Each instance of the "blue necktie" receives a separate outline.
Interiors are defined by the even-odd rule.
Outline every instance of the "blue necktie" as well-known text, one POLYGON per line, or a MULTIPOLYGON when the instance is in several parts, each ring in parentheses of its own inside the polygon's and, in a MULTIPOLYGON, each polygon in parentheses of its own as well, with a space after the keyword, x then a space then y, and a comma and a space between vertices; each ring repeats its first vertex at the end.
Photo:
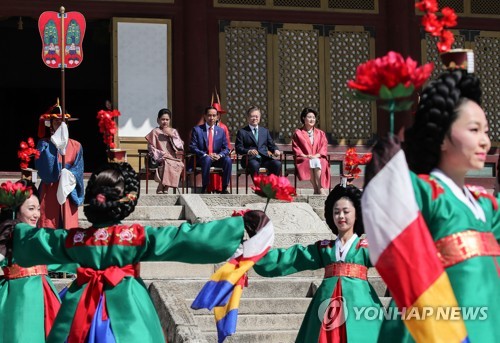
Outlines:
MULTIPOLYGON (((257 147, 258 145, 258 129, 256 126, 253 130, 254 136, 257 143, 257 147)), ((260 155, 258 155, 254 156, 258 159, 260 159, 260 155)))

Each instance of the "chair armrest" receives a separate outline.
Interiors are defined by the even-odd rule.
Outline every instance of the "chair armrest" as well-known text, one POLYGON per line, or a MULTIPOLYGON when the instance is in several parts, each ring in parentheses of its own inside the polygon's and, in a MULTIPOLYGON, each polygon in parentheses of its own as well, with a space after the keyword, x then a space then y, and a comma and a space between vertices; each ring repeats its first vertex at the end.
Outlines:
POLYGON ((146 172, 149 172, 149 168, 148 161, 150 156, 149 155, 149 150, 147 149, 138 149, 139 165, 139 172, 141 171, 142 167, 142 160, 144 157, 146 172))

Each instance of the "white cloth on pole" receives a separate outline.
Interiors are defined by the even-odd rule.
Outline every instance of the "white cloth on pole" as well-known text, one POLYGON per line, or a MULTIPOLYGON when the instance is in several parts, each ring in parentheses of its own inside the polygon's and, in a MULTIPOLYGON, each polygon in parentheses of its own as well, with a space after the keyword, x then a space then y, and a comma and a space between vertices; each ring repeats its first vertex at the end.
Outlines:
POLYGON ((76 185, 76 178, 72 172, 65 168, 61 170, 57 192, 57 199, 60 205, 64 204, 66 200, 68 195, 75 189, 76 185))
POLYGON ((61 155, 65 155, 67 145, 69 140, 69 136, 67 124, 63 121, 56 131, 51 137, 51 141, 56 147, 61 155))

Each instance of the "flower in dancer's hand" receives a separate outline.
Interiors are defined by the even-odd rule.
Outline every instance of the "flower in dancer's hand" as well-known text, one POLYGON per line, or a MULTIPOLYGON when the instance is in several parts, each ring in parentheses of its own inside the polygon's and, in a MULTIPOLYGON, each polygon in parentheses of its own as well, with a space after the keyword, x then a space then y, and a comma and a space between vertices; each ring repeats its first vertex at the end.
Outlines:
POLYGON ((251 187, 257 195, 267 198, 266 207, 264 213, 267 208, 267 205, 271 199, 281 200, 290 202, 293 201, 293 196, 296 196, 296 191, 294 187, 292 187, 287 177, 280 177, 273 174, 268 175, 258 175, 254 176, 254 184, 256 185, 251 187))
MULTIPOLYGON (((417 62, 409 57, 405 60, 402 55, 391 50, 386 56, 370 60, 362 64, 357 67, 355 80, 349 80, 347 86, 355 91, 355 96, 362 100, 375 100, 380 99, 386 101, 396 100, 410 96, 416 88, 421 87, 429 77, 433 69, 433 64, 429 63, 417 68, 417 62)), ((401 110, 406 110, 411 106, 411 102, 407 103, 401 103, 401 110)))

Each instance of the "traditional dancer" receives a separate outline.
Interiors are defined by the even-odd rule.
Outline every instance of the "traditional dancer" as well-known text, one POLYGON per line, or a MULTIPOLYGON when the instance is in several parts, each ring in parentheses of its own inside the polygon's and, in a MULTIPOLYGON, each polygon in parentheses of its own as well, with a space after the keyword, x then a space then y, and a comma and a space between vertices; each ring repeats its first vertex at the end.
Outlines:
MULTIPOLYGON (((57 292, 48 275, 47 266, 43 265, 36 265, 28 268, 24 268, 18 265, 15 260, 5 258, 2 262, 3 277, 0 281, 0 341, 6 343, 28 342, 41 343, 46 341, 60 306, 60 302, 57 292)), ((2 224, 0 224, 0 230, 4 231, 6 227, 13 227, 17 222, 25 223, 26 227, 36 227, 40 214, 40 207, 38 195, 35 185, 28 181, 22 180, 11 185, 18 190, 14 192, 23 196, 19 198, 20 203, 15 204, 13 208, 4 207, 1 212, 2 224)), ((8 198, 15 197, 13 193, 9 192, 8 198)), ((7 252, 2 251, 3 255, 7 252)), ((4 184, 2 188, 8 185, 4 184)))
POLYGON ((378 311, 382 306, 376 292, 367 280, 367 271, 371 264, 369 258, 367 241, 360 237, 364 232, 360 205, 361 191, 353 185, 337 185, 332 191, 325 202, 325 217, 328 225, 332 232, 337 235, 337 239, 320 241, 305 247, 300 245, 295 245, 287 249, 273 249, 256 264, 254 268, 259 275, 270 277, 283 276, 306 270, 313 270, 325 268, 325 274, 323 282, 317 290, 309 306, 295 342, 307 343, 316 342, 376 342, 381 322, 379 318, 370 321, 363 318, 357 319, 354 314, 353 307, 374 308, 378 311), (346 306, 349 316, 345 317, 341 306, 346 306))
POLYGON ((84 213, 93 226, 87 229, 78 228, 66 230, 37 229, 25 224, 18 224, 13 231, 13 256, 20 264, 28 266, 39 263, 80 263, 76 279, 65 294, 64 301, 47 341, 55 343, 68 342, 150 342, 161 343, 165 342, 160 322, 146 288, 139 276, 138 263, 142 261, 174 261, 190 263, 219 263, 230 257, 240 247, 245 229, 252 237, 262 228, 257 223, 266 215, 262 212, 251 212, 243 217, 234 217, 202 224, 183 224, 179 227, 145 227, 138 224, 123 225, 119 222, 134 211, 139 195, 139 178, 128 163, 111 163, 103 166, 93 173, 86 188, 84 213))
MULTIPOLYGON (((411 184, 419 211, 434 241, 440 261, 444 267, 460 309, 470 342, 500 342, 500 248, 498 242, 500 238, 500 213, 498 209, 498 200, 482 188, 466 185, 465 180, 468 171, 483 169, 490 144, 487 119, 481 105, 481 91, 479 79, 474 75, 458 69, 446 71, 424 88, 413 125, 407 132, 405 138, 407 158, 411 172, 411 184), (477 315, 465 315, 469 311, 476 311, 477 315), (481 313, 486 308, 486 316, 481 313)), ((375 169, 388 163, 399 147, 393 145, 394 141, 382 141, 374 148, 373 165, 367 168, 366 177, 368 184, 365 190, 368 195, 375 169)), ((399 317, 383 322, 379 342, 412 342, 413 338, 399 317)), ((380 206, 374 206, 370 216, 370 221, 379 222, 389 218, 380 206)), ((383 190, 391 194, 394 177, 383 190)), ((417 290, 421 285, 409 284, 403 286, 417 290)), ((439 318, 434 327, 427 330, 438 330, 439 318)), ((448 316, 440 319, 451 321, 455 320, 448 316)), ((435 336, 434 331, 428 333, 428 337, 435 336)), ((429 261, 420 260, 413 263, 425 263, 429 261)), ((450 304, 442 304, 444 310, 450 304)), ((409 173, 403 168, 400 173, 409 173)), ((395 304, 391 302, 394 311, 395 304)))

